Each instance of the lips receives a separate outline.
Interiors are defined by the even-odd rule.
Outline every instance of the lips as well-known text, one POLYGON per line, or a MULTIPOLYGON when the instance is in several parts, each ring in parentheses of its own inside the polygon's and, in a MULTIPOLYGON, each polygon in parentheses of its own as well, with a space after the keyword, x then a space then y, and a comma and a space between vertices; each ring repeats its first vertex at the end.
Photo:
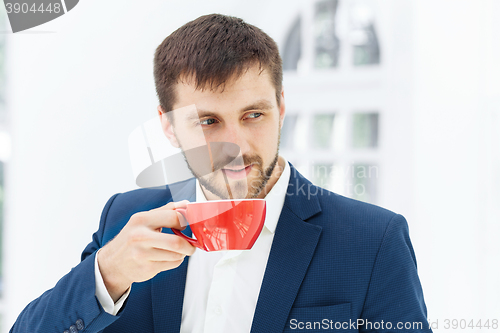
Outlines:
POLYGON ((244 167, 239 167, 223 168, 222 170, 227 177, 233 179, 240 179, 244 178, 250 173, 253 166, 253 164, 248 165, 250 166, 244 167))
POLYGON ((236 172, 242 171, 247 167, 235 167, 231 168, 224 168, 224 170, 236 172))

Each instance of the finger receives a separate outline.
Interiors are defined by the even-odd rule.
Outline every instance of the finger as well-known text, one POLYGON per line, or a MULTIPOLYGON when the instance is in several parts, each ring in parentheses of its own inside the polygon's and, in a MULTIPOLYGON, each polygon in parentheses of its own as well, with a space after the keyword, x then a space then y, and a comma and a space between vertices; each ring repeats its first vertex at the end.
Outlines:
POLYGON ((151 210, 149 211, 162 210, 173 210, 176 208, 186 207, 189 202, 188 200, 181 200, 183 201, 172 202, 174 201, 167 203, 167 204, 157 208, 151 210))
POLYGON ((154 248, 173 252, 191 256, 195 251, 197 249, 186 240, 179 236, 170 234, 162 233, 155 233, 151 238, 147 246, 154 248))
POLYGON ((151 262, 152 269, 159 272, 169 270, 176 268, 180 266, 184 260, 182 259, 183 260, 173 261, 161 261, 151 262))
POLYGON ((164 210, 154 210, 142 212, 137 213, 132 216, 130 220, 133 224, 142 225, 146 226, 153 230, 164 227, 165 228, 171 228, 182 229, 183 227, 179 220, 178 213, 174 210, 170 210, 166 209, 164 210))
POLYGON ((171 261, 177 261, 181 260, 181 261, 185 258, 186 254, 184 254, 167 250, 156 248, 150 248, 147 252, 146 256, 145 258, 149 261, 164 261, 162 262, 171 261))

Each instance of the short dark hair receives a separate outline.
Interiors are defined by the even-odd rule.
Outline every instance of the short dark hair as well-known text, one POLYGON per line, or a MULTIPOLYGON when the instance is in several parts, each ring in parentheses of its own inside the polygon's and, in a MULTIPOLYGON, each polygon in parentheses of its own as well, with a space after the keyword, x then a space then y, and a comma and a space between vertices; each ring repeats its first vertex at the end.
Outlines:
POLYGON ((165 112, 171 111, 176 101, 175 84, 184 78, 193 78, 197 89, 204 89, 208 88, 212 90, 223 89, 226 81, 234 77, 239 77, 251 66, 258 64, 261 71, 265 69, 269 72, 272 83, 276 90, 277 102, 279 106, 282 86, 282 62, 276 42, 259 28, 245 22, 239 18, 218 14, 210 14, 198 18, 184 25, 165 38, 163 42, 157 47, 154 58, 154 74, 156 90, 160 104, 165 112))

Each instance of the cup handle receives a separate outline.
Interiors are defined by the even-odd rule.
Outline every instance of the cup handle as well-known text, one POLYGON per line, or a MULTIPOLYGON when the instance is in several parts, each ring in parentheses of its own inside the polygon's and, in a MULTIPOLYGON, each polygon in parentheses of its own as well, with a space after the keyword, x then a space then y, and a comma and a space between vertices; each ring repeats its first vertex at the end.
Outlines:
MULTIPOLYGON (((183 238, 188 241, 188 242, 194 246, 203 250, 205 250, 204 249, 198 241, 198 240, 195 239, 187 236, 183 234, 180 230, 172 228, 170 228, 173 232, 175 234, 183 238)), ((186 208, 180 208, 182 207, 178 208, 174 208, 174 210, 182 214, 185 219, 187 220, 186 215, 186 208)))

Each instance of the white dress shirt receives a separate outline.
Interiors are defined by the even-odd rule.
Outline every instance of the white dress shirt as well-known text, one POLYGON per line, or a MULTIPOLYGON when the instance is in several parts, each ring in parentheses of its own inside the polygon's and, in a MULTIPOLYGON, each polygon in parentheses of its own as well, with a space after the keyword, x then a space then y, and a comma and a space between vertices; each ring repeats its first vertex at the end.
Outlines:
MULTIPOLYGON (((227 332, 234 333, 250 331, 255 310, 277 223, 283 206, 290 177, 290 168, 286 160, 280 156, 280 162, 284 162, 285 167, 279 179, 265 198, 266 202, 266 216, 264 226, 256 242, 250 250, 241 250, 206 252, 197 248, 194 254, 189 258, 182 314, 181 333, 218 333, 227 332)), ((114 304, 105 287, 99 271, 96 257, 95 268, 96 282, 96 296, 106 312, 116 315, 130 291, 125 294, 114 304)), ((204 202, 206 199, 198 182, 196 179, 196 202, 204 202)))

